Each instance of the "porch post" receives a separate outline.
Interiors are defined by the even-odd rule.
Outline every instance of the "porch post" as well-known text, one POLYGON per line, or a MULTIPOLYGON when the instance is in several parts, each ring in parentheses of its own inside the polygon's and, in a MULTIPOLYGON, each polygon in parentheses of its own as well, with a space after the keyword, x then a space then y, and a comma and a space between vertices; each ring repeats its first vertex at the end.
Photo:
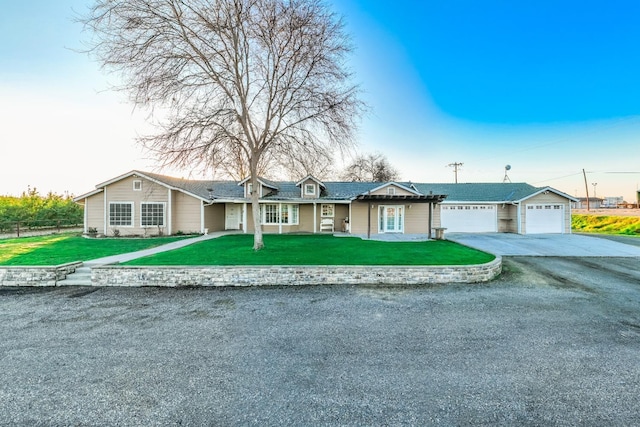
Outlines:
POLYGON ((368 224, 367 233, 367 238, 370 239, 371 231, 371 211, 372 207, 371 206, 371 202, 368 202, 367 207, 368 215, 368 219, 367 226, 368 224))
POLYGON ((172 235, 172 191, 169 187, 168 191, 167 214, 166 234, 168 235, 172 235))
POLYGON ((247 232, 247 203, 245 203, 247 202, 243 203, 243 231, 245 235, 247 232))
POLYGON ((89 201, 88 197, 85 197, 84 201, 85 201, 84 205, 83 220, 84 224, 83 228, 83 232, 86 234, 88 231, 88 199, 89 201))
POLYGON ((429 202, 429 207, 428 230, 428 239, 431 239, 432 233, 433 207, 433 203, 431 202, 429 202))
POLYGON ((278 215, 279 223, 278 221, 279 230, 279 234, 282 234, 282 210, 281 208, 282 204, 280 201, 278 204, 278 215))
POLYGON ((205 202, 201 201, 200 212, 200 223, 201 231, 200 229, 201 234, 204 234, 205 225, 204 216, 204 203, 205 202))
POLYGON ((104 236, 107 236, 107 227, 109 215, 107 193, 107 186, 105 186, 104 189, 103 193, 104 197, 104 203, 103 228, 103 232, 104 236))
POLYGON ((315 234, 317 231, 317 203, 315 202, 313 202, 313 233, 315 234))

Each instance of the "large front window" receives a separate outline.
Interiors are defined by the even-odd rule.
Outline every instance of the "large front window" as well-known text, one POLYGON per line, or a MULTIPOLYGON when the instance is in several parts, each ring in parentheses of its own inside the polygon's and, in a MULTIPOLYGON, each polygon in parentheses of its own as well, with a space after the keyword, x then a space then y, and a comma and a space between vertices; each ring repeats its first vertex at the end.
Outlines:
POLYGON ((133 202, 109 202, 109 226, 133 226, 133 202))
POLYGON ((141 205, 141 227, 156 226, 165 226, 164 219, 165 215, 164 214, 165 207, 164 203, 149 203, 143 202, 141 205))
POLYGON ((298 224, 299 218, 299 205, 295 204, 263 204, 261 207, 261 216, 263 224, 275 224, 294 225, 298 224))

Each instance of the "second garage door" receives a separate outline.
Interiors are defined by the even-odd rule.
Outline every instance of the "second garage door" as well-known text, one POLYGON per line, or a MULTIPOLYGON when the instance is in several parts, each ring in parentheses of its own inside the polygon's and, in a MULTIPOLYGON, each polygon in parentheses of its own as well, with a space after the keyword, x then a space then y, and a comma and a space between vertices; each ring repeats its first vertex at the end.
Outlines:
POLYGON ((441 226, 447 229, 447 232, 497 232, 497 208, 493 205, 443 205, 441 207, 441 226))
POLYGON ((526 233, 529 234, 554 233, 564 233, 564 205, 560 204, 530 204, 526 206, 526 233))

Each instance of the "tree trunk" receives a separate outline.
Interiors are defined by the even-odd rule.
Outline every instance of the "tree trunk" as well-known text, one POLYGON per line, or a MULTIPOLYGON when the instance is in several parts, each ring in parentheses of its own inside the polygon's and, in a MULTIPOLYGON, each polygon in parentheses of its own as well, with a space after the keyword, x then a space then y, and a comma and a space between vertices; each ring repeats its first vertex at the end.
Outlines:
POLYGON ((251 205, 252 212, 253 216, 254 230, 254 242, 253 247, 254 251, 258 251, 263 249, 264 245, 263 240, 263 235, 261 225, 260 209, 259 205, 260 189, 260 185, 258 182, 257 177, 253 175, 250 181, 252 184, 251 205))

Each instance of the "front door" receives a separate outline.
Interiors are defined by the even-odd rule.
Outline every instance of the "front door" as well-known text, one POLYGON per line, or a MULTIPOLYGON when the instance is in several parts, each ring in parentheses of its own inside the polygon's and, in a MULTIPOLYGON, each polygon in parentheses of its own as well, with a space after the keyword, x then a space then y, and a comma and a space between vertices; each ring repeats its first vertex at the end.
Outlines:
POLYGON ((242 209, 241 205, 233 204, 228 202, 225 206, 226 215, 225 213, 225 230, 238 230, 240 227, 242 209))
POLYGON ((404 228, 404 206, 389 206, 381 205, 379 208, 379 233, 402 233, 404 228))

